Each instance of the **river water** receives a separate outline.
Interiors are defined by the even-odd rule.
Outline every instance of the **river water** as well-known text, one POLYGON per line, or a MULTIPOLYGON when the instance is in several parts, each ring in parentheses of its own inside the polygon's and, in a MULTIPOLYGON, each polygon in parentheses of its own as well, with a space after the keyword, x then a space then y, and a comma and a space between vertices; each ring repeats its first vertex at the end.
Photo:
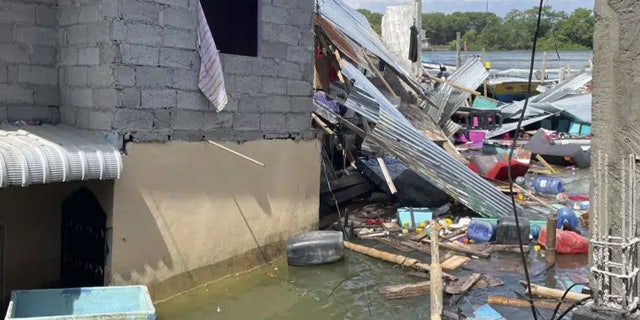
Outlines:
MULTIPOLYGON (((514 70, 516 74, 526 75, 530 66, 531 55, 531 51, 503 51, 499 52, 486 52, 486 60, 491 63, 492 73, 508 70, 514 70)), ((558 73, 560 68, 566 68, 569 64, 572 71, 579 70, 584 70, 589 67, 589 60, 593 60, 593 55, 592 51, 561 51, 556 53, 555 51, 547 51, 546 68, 551 76, 558 73)), ((452 51, 423 52, 423 61, 435 64, 442 64, 452 66, 456 66, 456 52, 452 51)), ((534 68, 538 70, 542 68, 543 52, 537 51, 534 68)), ((468 57, 481 56, 481 52, 473 51, 468 53, 468 57)), ((461 58, 464 62, 465 57, 464 53, 461 53, 461 58)))

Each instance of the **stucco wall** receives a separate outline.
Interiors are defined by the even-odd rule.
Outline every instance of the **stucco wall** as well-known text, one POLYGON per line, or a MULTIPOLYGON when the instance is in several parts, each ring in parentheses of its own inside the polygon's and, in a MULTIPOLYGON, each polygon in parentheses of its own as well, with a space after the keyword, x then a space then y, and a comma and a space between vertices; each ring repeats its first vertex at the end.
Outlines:
POLYGON ((412 62, 408 59, 410 42, 410 27, 414 24, 415 8, 412 4, 407 4, 409 5, 388 6, 382 18, 381 31, 382 29, 382 39, 385 45, 401 64, 409 71, 412 62))
POLYGON ((14 187, 0 190, 0 202, 5 207, 0 212, 0 220, 5 226, 4 245, 4 290, 3 297, 6 302, 12 290, 23 289, 35 289, 55 283, 60 277, 61 227, 61 207, 62 201, 80 187, 84 186, 92 190, 106 212, 110 212, 111 201, 113 197, 113 181, 93 181, 89 182, 64 183, 44 185, 36 185, 24 188, 14 187))
POLYGON ((0 121, 31 120, 40 120, 57 124, 59 120, 59 104, 58 75, 56 67, 57 59, 56 36, 57 14, 57 0, 0 0, 0 121))
POLYGON ((172 142, 161 144, 133 144, 128 147, 129 154, 124 157, 125 175, 115 183, 111 280, 111 285, 136 283, 149 285, 154 300, 162 299, 233 272, 243 271, 264 262, 255 242, 243 218, 244 214, 258 242, 270 258, 282 252, 282 244, 291 234, 317 227, 320 165, 318 143, 314 141, 256 141, 239 145, 230 143, 226 146, 264 163, 267 167, 260 167, 205 142, 172 142), (274 243, 281 249, 274 249, 274 243))

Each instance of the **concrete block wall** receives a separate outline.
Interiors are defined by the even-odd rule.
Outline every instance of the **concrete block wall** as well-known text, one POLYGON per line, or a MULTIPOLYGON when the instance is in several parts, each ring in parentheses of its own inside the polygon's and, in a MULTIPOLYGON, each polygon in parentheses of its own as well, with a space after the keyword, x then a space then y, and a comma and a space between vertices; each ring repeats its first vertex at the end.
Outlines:
POLYGON ((57 18, 57 0, 0 0, 0 121, 33 120, 55 123, 59 122, 59 113, 58 109, 60 97, 58 87, 56 34, 57 18))
POLYGON ((415 7, 411 4, 406 5, 388 6, 382 18, 381 30, 382 32, 382 40, 386 46, 406 70, 411 70, 411 62, 408 58, 410 42, 410 27, 413 25, 415 13, 415 7))
POLYGON ((229 103, 219 114, 197 88, 200 60, 196 48, 197 0, 119 0, 118 18, 112 21, 110 40, 117 48, 113 73, 118 103, 113 113, 112 128, 124 134, 131 134, 137 142, 175 140, 198 141, 204 138, 222 141, 248 141, 262 139, 294 138, 311 139, 315 137, 309 115, 312 109, 313 36, 311 32, 311 17, 314 5, 314 0, 262 0, 262 28, 261 51, 258 57, 250 57, 222 54, 223 67, 229 103))

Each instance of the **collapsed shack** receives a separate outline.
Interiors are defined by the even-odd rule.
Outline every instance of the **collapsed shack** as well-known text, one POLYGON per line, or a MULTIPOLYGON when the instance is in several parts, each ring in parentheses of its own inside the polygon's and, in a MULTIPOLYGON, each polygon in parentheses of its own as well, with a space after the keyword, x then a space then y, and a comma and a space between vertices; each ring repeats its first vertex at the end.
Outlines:
MULTIPOLYGON (((335 161, 328 163, 334 153, 342 154, 343 166, 338 166, 339 170, 353 171, 357 158, 381 158, 387 155, 394 157, 416 173, 430 185, 482 216, 492 218, 504 217, 513 215, 512 201, 493 185, 467 168, 448 139, 448 135, 459 130, 460 126, 451 121, 450 117, 470 95, 458 87, 477 87, 486 77, 486 71, 480 62, 474 59, 467 62, 452 75, 450 82, 442 85, 431 96, 393 59, 363 16, 339 0, 325 0, 318 5, 318 12, 314 17, 316 56, 314 86, 317 91, 314 101, 318 109, 313 120, 328 134, 323 139, 324 178, 328 178, 330 170, 333 177, 339 177, 334 171, 335 161), (395 78, 405 90, 399 95, 385 78, 395 78), (383 84, 384 89, 377 88, 370 79, 374 77, 383 84)), ((388 174, 384 176, 392 194, 395 188, 388 174)), ((382 171, 386 171, 384 161, 379 161, 382 171)), ((353 193, 364 192, 362 187, 353 193)))

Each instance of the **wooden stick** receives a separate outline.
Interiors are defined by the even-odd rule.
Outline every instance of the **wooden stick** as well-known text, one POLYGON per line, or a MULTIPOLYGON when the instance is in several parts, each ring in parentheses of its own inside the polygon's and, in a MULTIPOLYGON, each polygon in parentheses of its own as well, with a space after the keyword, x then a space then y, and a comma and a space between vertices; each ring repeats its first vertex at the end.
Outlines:
POLYGON ((459 294, 464 293, 467 291, 477 283, 480 279, 482 275, 479 273, 474 273, 469 276, 461 283, 457 286, 448 286, 446 290, 447 294, 459 294))
POLYGON ((433 240, 431 243, 431 293, 430 297, 431 307, 431 320, 440 320, 442 316, 443 304, 443 286, 441 273, 443 272, 439 261, 438 234, 438 222, 434 220, 431 223, 431 239, 433 240))
POLYGON ((207 142, 222 149, 242 158, 255 164, 262 167, 265 167, 266 165, 260 162, 249 157, 238 152, 228 148, 211 140, 207 140, 207 142))
POLYGON ((547 52, 545 51, 544 50, 543 55, 542 65, 541 76, 542 77, 541 81, 544 81, 546 73, 546 68, 547 56, 547 52))
POLYGON ((554 174, 558 172, 539 154, 537 154, 536 157, 537 160, 551 172, 551 174, 554 174))
MULTIPOLYGON (((416 269, 431 272, 431 266, 423 263, 416 259, 390 253, 345 241, 343 246, 347 249, 370 256, 385 261, 404 266, 409 267, 416 269)), ((455 280, 458 278, 456 277, 442 272, 442 276, 450 280, 455 280)))
MULTIPOLYGON (((491 305, 502 305, 514 307, 519 308, 526 308, 530 307, 529 301, 521 299, 510 298, 501 296, 488 296, 487 303, 491 305)), ((553 309, 557 306, 557 302, 553 301, 535 301, 534 303, 536 307, 548 309, 553 309)), ((566 303, 565 303, 561 305, 561 309, 566 309, 571 305, 566 303)))
POLYGON ((485 64, 486 60, 486 48, 483 47, 482 50, 482 59, 483 65, 485 64))
POLYGON ((547 266, 551 266, 555 265, 556 259, 555 260, 556 250, 556 239, 557 217, 557 213, 554 211, 552 211, 548 218, 546 229, 547 233, 546 237, 545 256, 545 261, 547 266))
POLYGON ((477 96, 482 96, 482 94, 474 90, 467 88, 461 86, 454 83, 452 83, 446 80, 435 77, 431 77, 430 79, 434 81, 439 82, 444 84, 448 84, 457 89, 471 94, 477 96))
POLYGON ((393 96, 393 97, 398 98, 398 96, 391 87, 388 83, 384 77, 375 66, 367 55, 363 55, 365 60, 369 65, 376 75, 382 82, 383 84, 387 89, 393 96))
MULTIPOLYGON (((538 296, 542 297, 551 298, 561 299, 565 292, 565 290, 554 289, 538 285, 532 284, 531 285, 532 294, 538 296)), ((563 300, 568 301, 578 301, 589 297, 589 295, 580 293, 573 292, 569 291, 563 300)), ((519 281, 520 285, 526 287, 527 283, 524 281, 519 281)))
POLYGON ((588 61, 589 65, 590 71, 593 71, 593 61, 591 59, 588 61))
POLYGON ((316 112, 312 112, 311 115, 314 121, 326 132, 330 135, 335 135, 335 132, 331 130, 328 126, 321 118, 314 113, 316 112))
POLYGON ((467 42, 465 39, 464 44, 465 60, 468 60, 468 49, 467 42))
MULTIPOLYGON (((492 254, 488 252, 475 250, 465 247, 465 245, 459 244, 455 242, 450 242, 452 243, 439 243, 439 247, 442 249, 463 253, 476 256, 482 258, 489 258, 492 254)), ((431 243, 431 240, 423 239, 422 242, 429 243, 431 243)))
POLYGON ((392 195, 394 195, 398 193, 389 171, 382 157, 377 157, 377 159, 385 180, 390 191, 392 195))
POLYGON ((545 201, 544 201, 537 197, 533 195, 530 191, 525 189, 519 185, 515 184, 512 185, 522 192, 526 194, 532 199, 545 207, 555 211, 558 209, 550 205, 545 201))

